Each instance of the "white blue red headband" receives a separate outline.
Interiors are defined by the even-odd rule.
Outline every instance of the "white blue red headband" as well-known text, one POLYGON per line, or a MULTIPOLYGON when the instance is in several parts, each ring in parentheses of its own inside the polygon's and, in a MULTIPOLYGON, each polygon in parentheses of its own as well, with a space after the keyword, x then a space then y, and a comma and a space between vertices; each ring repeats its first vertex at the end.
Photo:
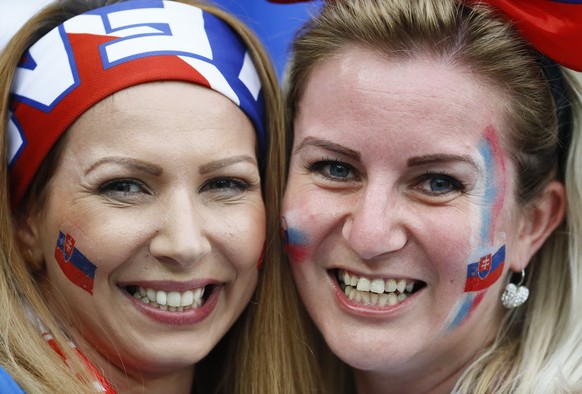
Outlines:
POLYGON ((266 150, 266 139, 264 123, 264 103, 259 77, 245 45, 237 34, 224 22, 217 17, 196 7, 179 2, 155 0, 127 0, 73 17, 51 31, 29 48, 17 69, 11 90, 12 95, 7 129, 9 144, 8 159, 12 205, 18 205, 42 162, 60 136, 88 109, 106 97, 122 89, 142 83, 165 80, 185 81, 208 87, 222 94, 239 106, 255 126, 261 158, 266 150))

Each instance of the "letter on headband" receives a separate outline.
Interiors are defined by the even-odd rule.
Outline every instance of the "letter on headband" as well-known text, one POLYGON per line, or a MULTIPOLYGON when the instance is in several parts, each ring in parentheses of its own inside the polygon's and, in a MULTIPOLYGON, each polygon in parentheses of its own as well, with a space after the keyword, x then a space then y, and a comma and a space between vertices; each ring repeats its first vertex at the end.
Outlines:
POLYGON ((251 120, 255 128, 261 157, 266 149, 266 137, 264 127, 264 103, 258 74, 244 44, 231 28, 215 16, 196 7, 178 2, 155 0, 130 0, 101 8, 73 17, 51 31, 29 48, 16 71, 13 83, 8 125, 9 146, 8 157, 12 205, 17 207, 40 165, 56 141, 82 113, 106 97, 125 88, 147 82, 167 80, 185 81, 211 88, 233 101, 251 120))

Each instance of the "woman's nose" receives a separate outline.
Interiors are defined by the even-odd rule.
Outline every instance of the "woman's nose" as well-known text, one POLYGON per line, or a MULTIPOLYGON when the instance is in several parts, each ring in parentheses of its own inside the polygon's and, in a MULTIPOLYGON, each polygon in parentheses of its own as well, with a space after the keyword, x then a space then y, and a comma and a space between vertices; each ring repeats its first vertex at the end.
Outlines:
POLYGON ((199 205, 194 196, 186 192, 177 192, 168 199, 163 207, 159 211, 159 224, 156 233, 150 243, 150 253, 160 261, 176 265, 187 266, 194 264, 211 251, 211 245, 208 235, 208 227, 205 223, 204 207, 199 205))
POLYGON ((354 204, 353 208, 343 224, 342 235, 354 252, 364 260, 371 260, 387 253, 393 252, 403 248, 407 241, 407 237, 401 214, 395 194, 385 187, 368 187, 363 190, 361 197, 354 204))

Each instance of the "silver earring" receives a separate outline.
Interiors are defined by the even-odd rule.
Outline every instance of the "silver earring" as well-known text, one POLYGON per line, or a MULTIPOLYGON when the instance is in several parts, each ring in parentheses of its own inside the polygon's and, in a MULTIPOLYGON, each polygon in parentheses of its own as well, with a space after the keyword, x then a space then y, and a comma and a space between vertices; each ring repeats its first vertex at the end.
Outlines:
POLYGON ((521 284, 524 282, 525 276, 525 272, 523 269, 521 273, 521 278, 518 284, 510 283, 507 284, 505 289, 502 294, 501 301, 503 306, 508 309, 512 309, 521 306, 528 299, 529 293, 529 289, 521 284))

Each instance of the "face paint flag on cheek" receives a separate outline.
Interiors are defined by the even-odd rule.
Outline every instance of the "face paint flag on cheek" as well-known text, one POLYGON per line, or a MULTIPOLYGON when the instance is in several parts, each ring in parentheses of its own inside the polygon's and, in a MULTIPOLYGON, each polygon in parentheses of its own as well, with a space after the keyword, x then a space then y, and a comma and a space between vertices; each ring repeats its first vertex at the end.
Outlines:
POLYGON ((480 258, 478 262, 474 262, 468 265, 464 292, 469 292, 478 291, 486 289, 492 285, 498 280, 502 273, 505 260, 505 246, 502 246, 495 254, 488 254, 480 258))
POLYGON ((54 256, 58 264, 62 271, 68 279, 82 289, 91 294, 93 293, 93 289, 96 267, 88 258, 75 247, 75 239, 69 235, 59 231, 59 235, 56 246, 54 256))
POLYGON ((16 71, 11 90, 8 124, 10 187, 13 208, 18 205, 42 162, 56 141, 83 112, 105 98, 120 90, 143 83, 168 80, 190 82, 219 92, 239 106, 252 122, 257 133, 260 165, 266 149, 266 139, 264 121, 264 102, 259 75, 244 43, 230 27, 217 17, 194 6, 172 1, 148 0, 134 0, 122 2, 94 10, 71 18, 42 37, 25 53, 16 71))
POLYGON ((285 218, 282 218, 282 227, 281 229, 286 252, 291 262, 297 263, 305 260, 309 252, 307 235, 301 231, 292 227, 289 227, 285 218))

